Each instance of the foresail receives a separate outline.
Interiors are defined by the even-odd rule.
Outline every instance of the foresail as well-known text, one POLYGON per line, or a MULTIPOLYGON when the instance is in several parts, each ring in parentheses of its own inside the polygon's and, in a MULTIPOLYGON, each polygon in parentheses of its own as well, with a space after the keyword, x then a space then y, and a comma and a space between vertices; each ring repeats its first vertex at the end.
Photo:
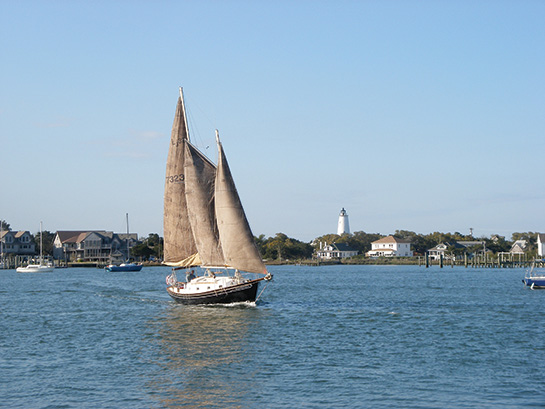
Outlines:
POLYGON ((215 186, 216 166, 197 149, 191 143, 187 143, 185 153, 185 191, 187 203, 189 211, 189 218, 192 228, 194 238, 200 259, 203 265, 208 266, 222 266, 225 264, 219 238, 218 228, 215 219, 215 205, 214 195, 215 186))
POLYGON ((171 135, 170 146, 167 161, 164 200, 164 263, 169 264, 175 264, 187 259, 198 252, 194 240, 188 214, 185 191, 185 171, 184 166, 185 154, 185 146, 188 142, 187 125, 182 95, 179 96, 177 107, 171 135))
POLYGON ((246 217, 237 191, 220 141, 218 136, 218 161, 215 185, 215 205, 217 222, 225 263, 230 267, 245 271, 257 273, 267 274, 265 266, 261 258, 248 222, 246 217))

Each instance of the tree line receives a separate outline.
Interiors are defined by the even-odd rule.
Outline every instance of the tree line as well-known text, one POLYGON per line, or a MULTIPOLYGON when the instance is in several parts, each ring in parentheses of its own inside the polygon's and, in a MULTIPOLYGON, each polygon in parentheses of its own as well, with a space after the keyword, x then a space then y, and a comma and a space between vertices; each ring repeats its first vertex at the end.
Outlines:
MULTIPOLYGON (((320 248, 320 244, 345 243, 359 252, 358 257, 364 257, 366 252, 371 250, 371 243, 387 236, 377 233, 367 233, 360 230, 351 234, 327 234, 320 236, 309 242, 304 242, 288 236, 283 233, 277 233, 272 237, 266 237, 262 234, 254 239, 264 260, 293 261, 311 259, 320 248)), ((427 234, 419 234, 415 232, 406 230, 397 230, 392 235, 398 238, 408 240, 415 255, 424 255, 426 251, 442 243, 454 243, 458 241, 484 241, 487 250, 493 253, 508 252, 516 240, 527 240, 527 254, 534 257, 537 253, 537 232, 514 232, 509 240, 499 234, 495 234, 490 237, 483 237, 477 238, 471 235, 465 235, 459 232, 451 233, 434 232, 427 234)), ((163 252, 163 238, 155 233, 151 233, 131 249, 131 256, 145 260, 161 259, 163 252)), ((55 233, 43 230, 43 251, 45 255, 52 255, 55 233)), ((32 236, 38 250, 40 238, 40 232, 32 236)), ((8 223, 1 221, 3 231, 12 230, 8 223)), ((461 250, 451 247, 446 250, 455 254, 461 250)))
MULTIPOLYGON (((367 233, 363 231, 358 231, 351 234, 327 234, 316 238, 311 242, 305 243, 278 232, 274 237, 265 238, 264 234, 256 238, 256 243, 264 259, 269 260, 302 260, 312 258, 320 248, 320 245, 330 245, 334 243, 345 243, 358 252, 357 258, 364 258, 366 252, 371 250, 373 242, 388 236, 377 233, 367 233)), ((425 255, 428 250, 442 243, 448 243, 452 246, 446 248, 448 252, 454 253, 466 251, 468 249, 457 249, 452 245, 458 241, 475 241, 484 242, 486 249, 495 254, 501 252, 509 252, 515 241, 520 240, 527 240, 527 254, 534 257, 537 253, 537 232, 514 232, 510 240, 496 233, 490 237, 475 237, 471 235, 465 235, 459 232, 451 233, 434 232, 427 234, 419 234, 415 232, 406 230, 397 230, 392 235, 400 239, 408 240, 415 255, 425 255)), ((481 249, 483 245, 477 244, 473 250, 481 249)))

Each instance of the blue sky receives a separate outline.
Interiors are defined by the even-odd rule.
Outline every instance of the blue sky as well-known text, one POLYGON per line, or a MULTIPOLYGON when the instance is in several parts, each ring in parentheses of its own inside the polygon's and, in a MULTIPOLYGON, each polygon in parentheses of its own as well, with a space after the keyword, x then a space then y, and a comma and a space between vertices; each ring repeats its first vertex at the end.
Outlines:
POLYGON ((37 231, 41 219, 46 230, 93 229, 125 231, 125 213, 129 212, 132 232, 162 234, 163 191, 166 157, 179 86, 184 86, 193 141, 215 161, 214 128, 218 129, 254 235, 281 233, 306 241, 335 230, 341 207, 348 209, 351 231, 388 234, 400 229, 426 233, 437 231, 468 233, 472 227, 476 236, 545 230, 543 177, 542 168, 545 140, 545 4, 541 1, 157 1, 0 1, 1 86, 0 101, 0 149, 2 165, 0 216, 15 229, 37 231))

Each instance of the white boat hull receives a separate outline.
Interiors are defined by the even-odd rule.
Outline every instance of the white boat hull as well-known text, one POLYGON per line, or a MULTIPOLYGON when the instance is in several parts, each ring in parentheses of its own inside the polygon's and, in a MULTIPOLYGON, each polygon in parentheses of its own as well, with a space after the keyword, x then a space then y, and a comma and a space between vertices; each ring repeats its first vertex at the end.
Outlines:
POLYGON ((36 265, 29 265, 25 267, 20 267, 15 270, 19 273, 40 273, 51 272, 53 271, 55 267, 54 266, 36 265))

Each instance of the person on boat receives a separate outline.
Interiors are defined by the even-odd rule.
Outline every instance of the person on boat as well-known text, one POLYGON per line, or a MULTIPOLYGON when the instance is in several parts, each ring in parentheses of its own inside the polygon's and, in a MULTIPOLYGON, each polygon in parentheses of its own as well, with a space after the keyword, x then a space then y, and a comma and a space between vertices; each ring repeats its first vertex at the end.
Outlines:
POLYGON ((186 275, 186 280, 188 283, 195 278, 196 278, 194 272, 194 270, 192 270, 187 274, 186 275))

